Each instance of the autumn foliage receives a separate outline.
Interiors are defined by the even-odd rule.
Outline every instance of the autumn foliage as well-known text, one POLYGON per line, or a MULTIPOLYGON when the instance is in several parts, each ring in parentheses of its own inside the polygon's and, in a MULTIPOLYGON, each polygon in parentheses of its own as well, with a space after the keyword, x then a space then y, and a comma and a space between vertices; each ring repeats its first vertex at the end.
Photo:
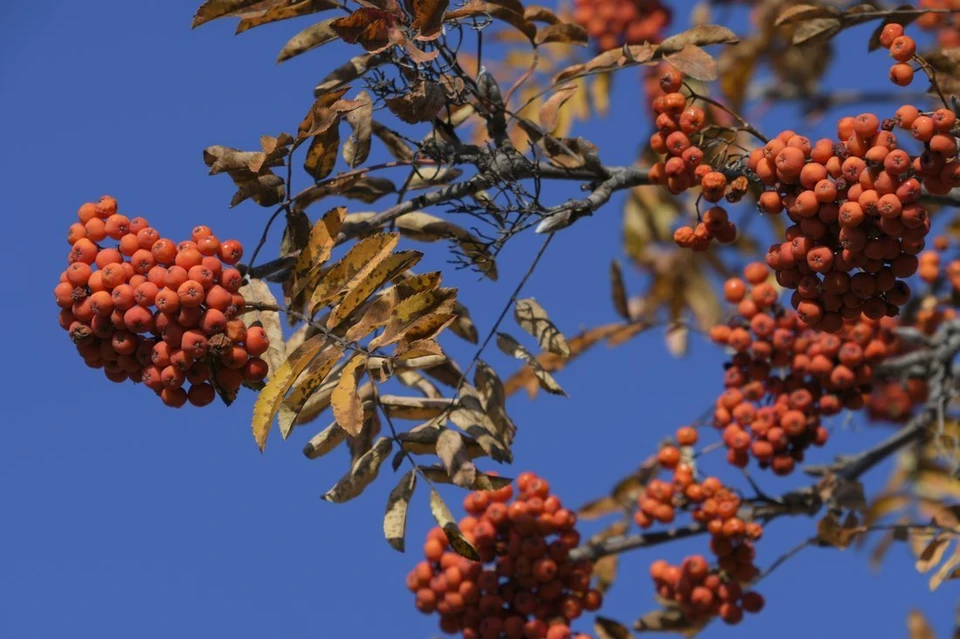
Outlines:
MULTIPOLYGON (((846 7, 767 0, 749 4, 750 35, 744 38, 701 15, 729 2, 699 4, 691 28, 671 34, 679 9, 659 0, 578 0, 555 10, 514 0, 467 1, 260 2, 209 0, 198 9, 193 26, 226 17, 240 18, 238 30, 337 9, 297 34, 280 50, 281 63, 338 40, 352 52, 314 87, 314 101, 289 133, 261 136, 257 151, 210 145, 202 156, 211 174, 226 174, 237 188, 230 206, 248 202, 271 209, 262 238, 243 264, 244 247, 199 225, 185 242, 165 238, 142 217, 127 218, 110 196, 82 205, 68 232, 67 266, 54 290, 61 324, 86 364, 116 382, 142 383, 171 407, 233 402, 242 385, 255 392, 252 433, 262 452, 276 420, 284 440, 329 409, 333 420, 302 447, 309 460, 348 447, 348 469, 322 499, 337 504, 355 499, 388 468, 408 467, 388 497, 383 533, 392 548, 404 551, 408 511, 417 485, 427 484, 435 522, 406 581, 417 611, 438 617, 440 631, 470 639, 584 639, 626 552, 695 537, 701 548, 675 564, 647 557, 655 610, 634 622, 634 630, 697 633, 716 621, 737 625, 766 605, 759 583, 809 544, 843 549, 883 532, 876 556, 895 541, 909 541, 932 588, 960 575, 960 550, 940 563, 959 530, 960 429, 950 403, 956 386, 951 364, 960 347, 960 260, 954 252, 960 202, 958 4, 944 0, 925 0, 916 8, 846 7), (674 435, 639 452, 639 467, 606 495, 577 509, 565 507, 544 478, 522 471, 515 481, 481 469, 484 463, 511 464, 518 427, 508 413, 508 396, 520 389, 563 397, 562 370, 599 343, 617 346, 660 328, 670 353, 682 357, 697 333, 725 353, 724 366, 704 373, 714 403, 696 420, 678 410, 674 435), (616 259, 609 270, 615 320, 568 337, 525 287, 555 235, 607 211, 622 193, 624 252, 645 280, 645 293, 630 297, 631 278, 616 259), (496 282, 499 250, 520 233, 539 233, 544 240, 493 325, 476 327, 467 308, 471 292, 443 286, 444 270, 416 271, 424 253, 400 242, 449 248, 448 263, 496 282), (859 106, 862 95, 818 89, 842 33, 876 20, 867 48, 880 50, 885 61, 861 72, 881 78, 894 107, 859 106), (603 150, 574 131, 579 122, 608 112, 613 79, 634 66, 646 106, 617 133, 638 140, 642 151, 629 167, 605 164, 603 150), (897 427, 882 442, 834 460, 828 451, 838 422, 856 417, 897 427), (742 114, 743 105, 796 101, 805 117, 770 138, 742 114), (816 535, 784 554, 766 534, 770 520, 816 514, 816 535), (868 498, 859 478, 894 454, 903 462, 885 489, 868 498), (448 483, 468 491, 458 522, 436 487, 448 483), (285 225, 276 257, 256 263, 273 224, 285 225), (447 343, 454 337, 477 348, 472 358, 457 363, 447 343), (758 486, 760 482, 790 477, 793 488, 773 497, 758 486), (502 382, 492 346, 520 369, 502 382), (619 516, 595 535, 580 537, 584 522, 619 516), (491 33, 507 52, 493 60, 482 46, 491 33), (330 197, 348 202, 312 216, 311 206, 330 197), (766 64, 774 81, 763 85, 755 71, 766 64), (826 112, 826 136, 809 133, 826 112), (506 331, 510 310, 522 340, 506 331)), ((626 625, 599 614, 592 623, 599 639, 631 637, 626 625)))

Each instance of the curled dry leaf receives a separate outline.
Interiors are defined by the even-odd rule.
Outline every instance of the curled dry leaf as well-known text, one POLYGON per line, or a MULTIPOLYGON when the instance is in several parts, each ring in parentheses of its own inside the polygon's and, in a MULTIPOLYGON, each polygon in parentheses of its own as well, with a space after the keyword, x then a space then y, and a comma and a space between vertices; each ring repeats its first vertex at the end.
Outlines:
POLYGON ((690 44, 700 47, 718 44, 737 44, 740 40, 736 34, 726 27, 719 25, 706 24, 693 27, 685 31, 667 38, 662 41, 656 49, 662 54, 677 52, 683 49, 686 45, 690 44))
POLYGON ((514 312, 515 321, 528 333, 536 338, 541 349, 555 354, 568 359, 572 352, 564 336, 549 318, 544 308, 532 298, 516 300, 514 312))
POLYGON ((540 109, 538 118, 541 126, 546 132, 554 132, 558 127, 560 122, 559 117, 559 112, 562 107, 577 91, 578 85, 574 83, 567 83, 557 88, 554 92, 542 105, 540 109))
POLYGON ((362 492, 378 475, 383 462, 389 455, 393 446, 393 439, 381 436, 369 451, 353 464, 351 470, 338 481, 336 485, 323 495, 324 500, 335 503, 343 503, 359 496, 362 492))
POLYGON ((409 92, 399 97, 387 99, 386 104, 390 111, 403 121, 409 124, 414 124, 431 120, 436 116, 445 103, 445 94, 439 84, 420 80, 409 92))
POLYGON ((332 451, 347 438, 346 432, 334 421, 325 429, 310 439, 304 447, 303 452, 308 459, 316 459, 332 451))
POLYGON ((354 168, 360 165, 367 160, 370 151, 372 134, 372 101, 367 91, 362 91, 355 100, 360 106, 347 114, 346 119, 353 131, 343 147, 343 157, 349 167, 354 168))
POLYGON ((383 526, 385 536, 391 547, 400 552, 405 552, 405 537, 408 507, 416 487, 417 479, 417 473, 414 469, 403 475, 388 497, 383 526))
POLYGON ((565 392, 549 373, 543 367, 536 358, 513 338, 507 334, 498 332, 497 335, 497 344, 501 351, 518 359, 525 361, 531 368, 539 383, 541 388, 552 394, 567 396, 565 392))
POLYGON ((449 5, 449 0, 407 0, 407 5, 414 19, 411 27, 418 32, 416 40, 428 41, 433 40, 440 36, 443 24, 444 15, 449 5))
POLYGON ((254 9, 254 5, 261 4, 264 0, 205 0, 201 6, 197 9, 192 21, 192 28, 195 28, 212 20, 224 17, 233 16, 245 11, 250 11, 254 9))
MULTIPOLYGON (((486 474, 478 470, 474 484, 469 488, 472 490, 496 490, 512 483, 513 479, 495 475, 486 474)), ((441 466, 418 466, 418 468, 426 478, 435 483, 448 484, 452 483, 445 469, 441 466)))
POLYGON ((449 429, 445 429, 440 432, 437 442, 436 454, 440 459, 451 480, 455 485, 465 488, 471 488, 475 482, 477 469, 470 460, 464 438, 459 432, 449 429))
POLYGON ((355 437, 360 434, 364 423, 364 413, 362 403, 357 390, 359 380, 366 371, 366 355, 356 355, 344 366, 338 383, 331 396, 331 404, 334 416, 338 424, 350 435, 355 437))
POLYGON ((688 637, 692 637, 699 633, 706 622, 694 623, 688 620, 677 607, 651 611, 639 619, 634 624, 634 629, 640 632, 669 632, 681 634, 688 637))
POLYGON ((267 8, 256 12, 251 11, 243 13, 236 29, 236 34, 238 34, 261 25, 299 17, 335 8, 342 5, 335 0, 289 0, 277 6, 270 6, 274 3, 268 3, 267 8))
POLYGON ((390 61, 390 56, 386 53, 371 54, 365 53, 354 57, 327 75, 314 89, 314 94, 318 95, 344 85, 360 77, 368 71, 390 61))
POLYGON ((450 511, 440 495, 435 489, 431 488, 430 503, 431 512, 438 524, 446 533, 452 549, 458 554, 473 561, 480 561, 479 552, 464 537, 450 511))
POLYGON ((622 269, 618 260, 611 261, 610 273, 612 296, 614 307, 618 315, 627 320, 631 319, 626 291, 623 278, 622 269))
POLYGON ((598 615, 595 619, 594 629, 597 634, 598 639, 632 639, 633 635, 627 627, 617 621, 604 617, 598 615))
MULTIPOLYGON (((940 532, 933 536, 920 553, 916 563, 916 570, 922 574, 928 572, 940 563, 955 536, 949 533, 944 532, 940 532)), ((915 538, 919 538, 922 533, 914 533, 915 538)), ((931 534, 927 534, 926 537, 929 538, 931 534)))
POLYGON ((450 326, 451 331, 459 337, 473 344, 477 344, 479 335, 476 327, 473 322, 468 309, 458 301, 454 305, 453 313, 456 318, 450 326))
POLYGON ((683 73, 697 80, 707 82, 716 80, 718 76, 718 64, 711 55, 701 48, 693 44, 687 44, 678 52, 665 55, 664 59, 683 73))
POLYGON ((276 58, 278 64, 337 39, 338 35, 333 26, 336 19, 328 19, 312 25, 304 29, 291 38, 284 46, 276 58))
POLYGON ((391 418, 420 421, 434 419, 448 411, 455 405, 455 400, 448 398, 408 397, 389 395, 381 395, 380 400, 380 405, 385 414, 391 418))
POLYGON ((936 636, 931 626, 921 611, 917 610, 912 610, 908 615, 907 621, 908 639, 936 639, 936 636))

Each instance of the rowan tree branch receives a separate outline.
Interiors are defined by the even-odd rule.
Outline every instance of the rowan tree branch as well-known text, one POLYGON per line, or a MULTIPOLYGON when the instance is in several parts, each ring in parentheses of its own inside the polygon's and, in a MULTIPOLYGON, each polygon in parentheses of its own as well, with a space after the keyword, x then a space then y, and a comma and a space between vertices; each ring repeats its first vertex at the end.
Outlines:
MULTIPOLYGON (((951 363, 960 350, 960 320, 953 320, 945 323, 929 341, 929 348, 891 360, 884 369, 891 374, 901 370, 916 371, 918 366, 923 367, 929 387, 929 398, 920 411, 902 428, 877 444, 855 455, 838 458, 834 464, 807 469, 809 474, 822 475, 830 473, 841 481, 855 481, 886 459, 909 444, 923 438, 935 424, 941 431, 944 407, 952 396, 951 363)), ((787 492, 777 497, 760 499, 745 503, 741 510, 742 518, 766 523, 782 516, 814 515, 830 502, 829 489, 826 500, 823 495, 823 484, 819 482, 787 492)), ((706 528, 697 522, 686 527, 650 533, 615 536, 599 542, 584 544, 571 552, 572 558, 595 560, 605 556, 669 542, 706 533, 706 528)))

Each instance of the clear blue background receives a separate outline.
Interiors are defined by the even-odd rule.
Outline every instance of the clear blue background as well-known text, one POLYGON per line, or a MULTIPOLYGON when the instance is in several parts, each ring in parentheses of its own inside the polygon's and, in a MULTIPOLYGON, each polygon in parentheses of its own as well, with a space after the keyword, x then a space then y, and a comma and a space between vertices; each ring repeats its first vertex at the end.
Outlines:
MULTIPOLYGON (((312 463, 301 456, 301 445, 328 417, 299 430, 286 444, 274 434, 263 456, 256 451, 248 426, 253 397, 248 391, 234 406, 172 411, 141 387, 115 386, 85 367, 58 326, 51 291, 66 261, 65 231, 80 203, 110 192, 129 214, 144 214, 168 236, 182 238, 198 222, 253 245, 266 213, 252 203, 228 210, 232 186, 226 176, 207 178, 200 149, 213 143, 255 149, 260 134, 294 129, 310 102, 312 85, 347 54, 335 46, 277 67, 274 54, 305 22, 268 26, 234 38, 232 19, 189 30, 197 0, 152 1, 0 3, 0 57, 3 205, 3 439, 0 452, 0 637, 7 639, 78 637, 118 638, 221 637, 427 637, 437 635, 435 619, 419 615, 402 583, 431 521, 423 493, 414 502, 408 536, 411 553, 398 555, 383 542, 380 523, 391 471, 359 500, 337 507, 318 498, 346 469, 346 450, 312 463)), ((514 396, 509 407, 520 428, 511 475, 528 468, 545 475, 566 502, 574 507, 603 492, 655 448, 656 442, 709 405, 721 385, 722 353, 696 338, 685 361, 668 357, 655 330, 614 351, 600 347, 558 376, 571 398, 514 396)), ((769 608, 733 630, 716 623, 708 637, 904 637, 906 612, 917 606, 926 611, 941 637, 949 636, 957 597, 955 582, 931 595, 903 546, 895 548, 879 574, 870 574, 864 552, 809 549, 762 584, 769 608)), ((608 261, 620 253, 620 214, 616 202, 557 238, 525 292, 538 298, 567 333, 614 320, 607 284, 608 261)), ((452 271, 445 280, 460 286, 481 332, 488 330, 538 245, 532 236, 511 244, 500 259, 501 281, 495 285, 452 271)), ((703 539, 628 554, 603 613, 628 623, 654 606, 646 566, 659 555, 674 558, 703 549, 703 539)), ((632 71, 622 76, 610 118, 579 130, 601 147, 607 162, 629 163, 636 149, 623 136, 638 140, 647 132, 632 71)), ((827 84, 886 88, 884 53, 864 54, 868 27, 850 32, 841 73, 835 69, 827 84)), ((759 547, 762 565, 813 532, 814 520, 777 521, 759 547)), ((841 433, 812 462, 861 448, 883 435, 886 429, 856 428, 841 433)), ((762 122, 766 131, 798 127, 792 109, 786 108, 762 122)), ((768 491, 781 492, 794 482, 762 476, 768 491)), ((516 365, 492 350, 487 357, 506 373, 516 365)), ((453 353, 468 358, 473 349, 448 340, 453 353)), ((707 467, 733 476, 718 454, 707 467)), ((641 276, 632 272, 627 286, 641 291, 641 276)), ((885 467, 868 483, 874 488, 884 479, 885 467)))

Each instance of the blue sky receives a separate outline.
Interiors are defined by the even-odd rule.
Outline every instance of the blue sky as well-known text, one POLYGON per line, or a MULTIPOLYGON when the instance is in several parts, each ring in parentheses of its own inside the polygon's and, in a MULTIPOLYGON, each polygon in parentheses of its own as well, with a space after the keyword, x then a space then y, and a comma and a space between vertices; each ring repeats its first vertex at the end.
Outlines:
MULTIPOLYGON (((207 177, 200 150, 213 143, 254 149, 260 134, 293 129, 307 109, 313 84, 347 54, 336 46, 277 67, 275 53, 304 23, 270 26, 233 37, 233 22, 221 21, 192 32, 188 27, 197 0, 49 2, 0 5, 0 116, 7 150, 0 159, 5 187, 7 295, 0 297, 7 338, 3 411, 7 432, 0 454, 0 540, 0 637, 15 639, 74 637, 328 637, 430 637, 438 634, 434 619, 419 615, 403 582, 431 522, 424 493, 415 498, 404 556, 383 542, 380 521, 392 482, 385 476, 356 501, 336 507, 318 498, 346 469, 345 450, 319 461, 306 461, 299 448, 325 421, 302 428, 285 444, 274 434, 264 455, 257 452, 248 428, 253 395, 248 391, 230 408, 168 410, 144 388, 112 385, 81 362, 58 326, 51 291, 66 263, 65 232, 80 203, 110 192, 127 213, 144 215, 170 237, 185 237, 198 222, 252 246, 267 215, 253 203, 227 209, 232 187, 227 177, 207 177)), ((509 476, 528 468, 544 475, 571 507, 602 493, 654 449, 657 441, 708 407, 721 385, 722 353, 696 338, 685 361, 669 358, 656 331, 616 350, 596 349, 558 377, 571 398, 514 396, 508 406, 519 427, 514 468, 496 468, 509 476)), ((957 596, 954 583, 931 595, 904 547, 894 549, 879 575, 869 572, 864 552, 809 549, 761 585, 769 606, 734 630, 716 624, 706 637, 905 636, 905 615, 914 606, 925 610, 942 638, 949 635, 957 596)), ((535 296, 567 333, 615 319, 608 292, 608 261, 620 255, 620 211, 615 203, 556 239, 524 293, 535 296)), ((470 274, 451 271, 444 280, 459 286, 481 332, 489 328, 536 249, 539 238, 527 236, 509 246, 500 260, 500 283, 479 282, 470 274)), ((624 558, 620 580, 608 597, 603 614, 628 622, 654 606, 646 566, 660 556, 675 559, 705 547, 702 539, 632 553, 624 558)), ((631 162, 635 147, 622 141, 624 128, 645 136, 637 90, 624 74, 610 118, 582 129, 612 163, 631 162)), ((830 83, 885 88, 885 54, 861 54, 869 28, 854 30, 843 63, 872 70, 851 80, 834 73, 830 83)), ((814 520, 776 521, 759 547, 761 566, 812 533, 814 520)), ((886 429, 852 427, 811 460, 856 450, 881 437, 886 429)), ((790 108, 762 121, 766 131, 798 127, 790 108)), ((768 490, 780 493, 794 482, 762 477, 768 490)), ((514 370, 514 363, 491 351, 488 359, 504 371, 514 370)), ((468 359, 473 349, 450 342, 452 352, 468 359)), ((640 276, 628 271, 628 287, 640 291, 640 276)), ((709 468, 734 476, 718 456, 709 468)), ((869 487, 882 481, 886 468, 875 471, 869 487)))

